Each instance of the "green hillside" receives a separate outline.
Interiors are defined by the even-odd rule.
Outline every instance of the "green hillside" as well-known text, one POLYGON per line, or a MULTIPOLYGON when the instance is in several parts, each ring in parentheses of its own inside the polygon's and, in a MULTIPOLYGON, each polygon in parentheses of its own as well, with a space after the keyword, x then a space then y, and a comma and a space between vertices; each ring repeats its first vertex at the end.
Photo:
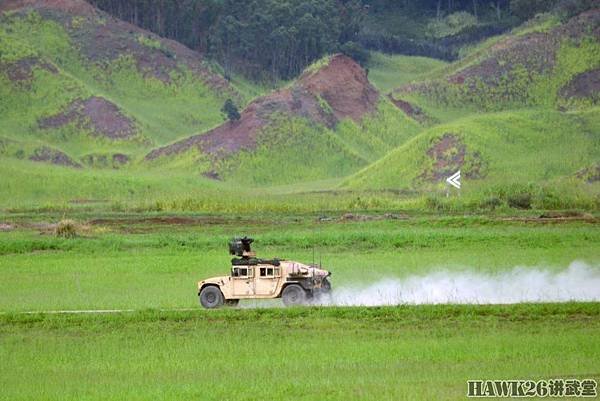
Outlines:
POLYGON ((507 198, 507 193, 534 193, 553 191, 553 196, 568 199, 564 204, 594 207, 600 193, 595 171, 600 161, 600 126, 597 83, 600 64, 600 37, 592 29, 600 20, 600 10, 593 10, 563 23, 551 18, 538 19, 505 35, 489 40, 474 48, 462 59, 454 63, 430 70, 422 81, 404 84, 392 91, 392 100, 409 114, 422 119, 429 126, 412 139, 378 161, 342 182, 342 187, 352 189, 399 189, 434 195, 438 192, 443 195, 449 188, 444 179, 461 169, 463 184, 461 202, 489 197, 507 198))
POLYGON ((440 191, 448 187, 443 180, 461 169, 463 186, 460 194, 477 195, 484 191, 501 193, 512 187, 524 188, 529 184, 535 183, 577 188, 586 186, 577 177, 577 173, 593 165, 600 159, 600 109, 594 108, 583 112, 562 113, 557 111, 541 110, 508 111, 467 117, 447 124, 438 125, 423 132, 385 157, 345 181, 345 185, 350 188, 390 189, 395 188, 416 190, 423 193, 440 191))
POLYGON ((462 203, 477 202, 515 192, 540 193, 549 187, 568 188, 570 201, 562 205, 546 203, 549 208, 572 205, 595 209, 598 204, 597 168, 600 158, 597 79, 600 69, 599 10, 595 9, 563 21, 551 15, 539 17, 509 32, 461 50, 462 58, 452 63, 426 58, 373 52, 364 69, 343 54, 328 56, 308 67, 300 76, 273 89, 276 83, 257 83, 238 75, 223 79, 225 70, 192 50, 114 18, 80 0, 72 0, 70 8, 46 1, 0 14, 0 173, 7 178, 0 202, 6 209, 83 207, 136 208, 147 210, 232 210, 270 208, 314 210, 316 204, 352 209, 424 204, 427 195, 446 194, 445 178, 460 168, 463 174, 462 203), (241 120, 228 122, 220 109, 229 97, 239 108, 241 120), (392 193, 406 194, 407 198, 394 199, 392 193), (309 207, 301 203, 308 199, 316 203, 309 207))
POLYGON ((235 91, 221 78, 204 65, 199 56, 181 46, 163 40, 150 33, 120 22, 92 8, 75 14, 59 9, 42 7, 35 9, 22 9, 5 13, 0 18, 0 96, 3 100, 0 106, 0 140, 11 145, 4 148, 3 157, 36 158, 36 150, 50 147, 55 154, 61 152, 75 164, 106 167, 114 154, 123 154, 122 160, 133 161, 148 148, 213 126, 223 120, 220 110, 225 96, 237 96, 235 91))

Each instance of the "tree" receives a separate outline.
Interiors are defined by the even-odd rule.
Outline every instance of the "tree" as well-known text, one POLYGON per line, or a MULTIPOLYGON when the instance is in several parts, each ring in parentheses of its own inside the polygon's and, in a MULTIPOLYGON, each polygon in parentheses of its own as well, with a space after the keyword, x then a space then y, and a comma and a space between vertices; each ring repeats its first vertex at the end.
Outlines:
POLYGON ((524 21, 532 17, 536 14, 549 11, 553 7, 557 0, 510 0, 510 8, 513 14, 514 14, 524 21))
POLYGON ((237 107, 231 99, 227 99, 224 104, 221 110, 221 112, 225 113, 231 122, 239 120, 240 118, 241 117, 237 107))
POLYGON ((368 62, 369 58, 369 54, 360 44, 350 41, 342 45, 340 48, 340 52, 351 58, 360 64, 364 66, 368 62))

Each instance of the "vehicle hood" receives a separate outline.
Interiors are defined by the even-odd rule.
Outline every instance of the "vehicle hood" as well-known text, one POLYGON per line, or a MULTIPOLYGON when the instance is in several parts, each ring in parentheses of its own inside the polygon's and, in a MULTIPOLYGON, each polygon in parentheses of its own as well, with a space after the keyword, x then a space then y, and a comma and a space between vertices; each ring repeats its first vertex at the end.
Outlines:
POLYGON ((214 277, 208 278, 198 282, 198 288, 200 288, 205 284, 210 284, 223 285, 228 281, 230 277, 228 276, 216 276, 214 277))

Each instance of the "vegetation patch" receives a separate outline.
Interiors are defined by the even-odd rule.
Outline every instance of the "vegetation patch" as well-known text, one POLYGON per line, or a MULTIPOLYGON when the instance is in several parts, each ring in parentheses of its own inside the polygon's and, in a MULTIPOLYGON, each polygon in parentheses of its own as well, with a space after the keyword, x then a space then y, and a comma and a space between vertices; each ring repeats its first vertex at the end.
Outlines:
POLYGON ((85 155, 81 159, 82 163, 89 167, 96 168, 110 168, 117 169, 125 167, 130 161, 130 157, 128 155, 120 153, 110 154, 94 153, 85 155))
MULTIPOLYGON (((572 18, 567 22, 547 30, 533 31, 526 33, 507 35, 502 39, 491 43, 446 70, 442 77, 418 83, 406 85, 396 91, 401 95, 419 93, 440 104, 453 105, 473 104, 484 110, 497 110, 513 108, 523 104, 556 106, 558 102, 558 94, 565 85, 570 83, 574 86, 563 89, 565 94, 571 94, 587 82, 593 84, 597 80, 595 72, 598 68, 600 35, 590 27, 597 26, 600 16, 600 10, 595 9, 572 18)), ((579 94, 584 96, 584 91, 580 89, 579 94)))

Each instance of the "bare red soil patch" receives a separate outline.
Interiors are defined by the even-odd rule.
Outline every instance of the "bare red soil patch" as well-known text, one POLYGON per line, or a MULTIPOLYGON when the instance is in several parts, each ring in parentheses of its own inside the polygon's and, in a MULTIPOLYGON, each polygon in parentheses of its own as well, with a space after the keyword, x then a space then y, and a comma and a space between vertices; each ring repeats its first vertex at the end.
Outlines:
POLYGON ((137 131, 134 122, 123 114, 117 106, 111 102, 101 97, 94 96, 84 100, 77 99, 68 106, 64 112, 39 120, 39 127, 45 129, 58 128, 74 122, 78 128, 88 130, 94 135, 104 137, 115 140, 120 139, 127 139, 135 135, 137 131))
POLYGON ((453 174, 458 170, 466 167, 467 155, 470 160, 467 170, 463 172, 463 176, 473 179, 482 178, 483 172, 484 162, 478 152, 468 153, 466 145, 463 142, 457 135, 450 133, 446 133, 441 137, 436 139, 428 150, 427 154, 431 160, 431 166, 427 168, 423 172, 418 178, 422 180, 431 181, 441 181, 453 174))
POLYGON ((424 123, 431 119, 425 114, 421 108, 410 103, 410 102, 399 99, 394 98, 392 94, 389 94, 388 97, 393 104, 402 111, 408 116, 419 122, 424 123))
POLYGON ((572 98, 578 99, 585 98, 596 100, 600 100, 600 69, 596 69, 594 70, 585 72, 577 75, 566 85, 560 90, 560 96, 567 99, 572 98))
POLYGON ((375 110, 379 97, 377 90, 369 83, 365 72, 354 60, 342 55, 337 55, 332 57, 328 65, 314 72, 304 73, 292 87, 281 89, 251 102, 242 112, 239 121, 227 122, 204 134, 196 135, 170 145, 153 150, 146 157, 147 161, 158 157, 181 153, 195 147, 215 158, 222 158, 243 150, 251 150, 255 148, 260 130, 270 123, 275 114, 280 113, 307 118, 312 121, 333 128, 341 119, 350 118, 358 122, 367 113, 375 110))
POLYGON ((27 83, 32 80, 34 67, 40 68, 55 74, 59 73, 55 66, 45 61, 43 61, 36 57, 27 57, 12 63, 0 63, 0 72, 5 74, 12 83, 27 83))
POLYGON ((77 168, 81 168, 80 164, 76 162, 67 155, 59 150, 53 149, 49 147, 43 146, 44 147, 37 148, 34 152, 29 158, 30 160, 38 162, 45 162, 53 164, 58 165, 77 168))

